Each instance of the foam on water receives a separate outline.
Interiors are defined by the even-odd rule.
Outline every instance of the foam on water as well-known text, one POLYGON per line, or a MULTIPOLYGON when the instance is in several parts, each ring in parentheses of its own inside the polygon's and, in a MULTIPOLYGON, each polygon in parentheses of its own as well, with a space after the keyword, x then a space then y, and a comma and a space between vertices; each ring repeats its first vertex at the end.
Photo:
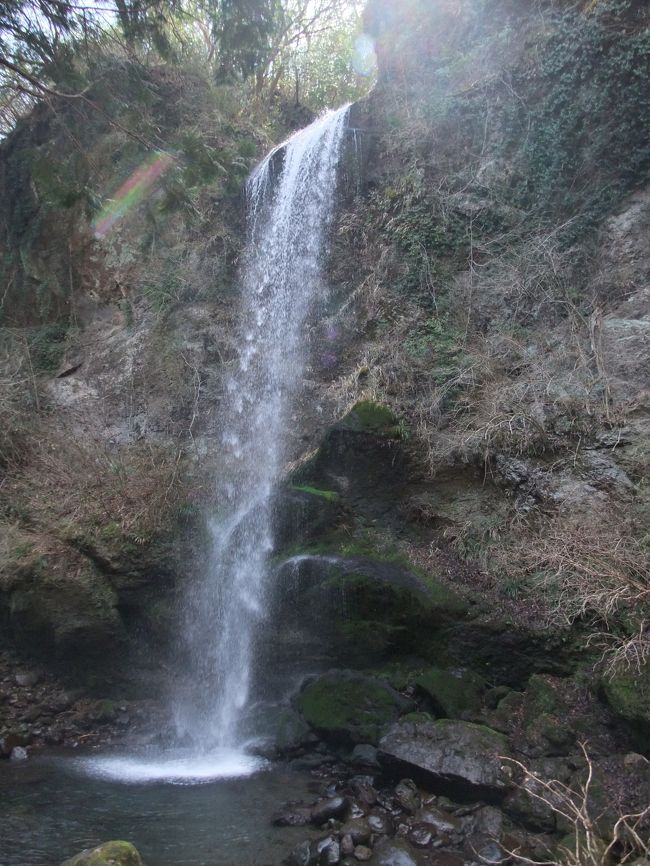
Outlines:
POLYGON ((106 755, 73 759, 70 763, 73 769, 90 777, 129 784, 164 783, 188 785, 249 776, 264 769, 269 764, 264 759, 248 754, 241 750, 222 748, 203 754, 189 753, 185 751, 147 753, 140 755, 106 755))

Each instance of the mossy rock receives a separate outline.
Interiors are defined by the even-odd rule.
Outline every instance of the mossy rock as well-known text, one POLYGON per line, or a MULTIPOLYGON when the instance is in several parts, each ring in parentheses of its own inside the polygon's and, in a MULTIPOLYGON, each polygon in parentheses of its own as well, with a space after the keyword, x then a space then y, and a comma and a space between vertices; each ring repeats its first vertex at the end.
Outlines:
POLYGON ((440 717, 454 719, 462 718, 464 714, 477 712, 481 706, 485 682, 480 676, 468 670, 451 671, 433 667, 423 672, 416 681, 417 688, 426 694, 431 701, 435 714, 440 717))
POLYGON ((530 722, 535 720, 542 714, 551 714, 556 712, 561 709, 562 702, 553 686, 542 676, 534 674, 529 679, 525 694, 525 721, 530 722))
POLYGON ((296 748, 310 731, 308 724, 296 711, 290 708, 285 708, 280 714, 275 727, 274 746, 281 752, 286 752, 296 748))
POLYGON ((278 548, 303 544, 311 542, 335 529, 339 521, 340 513, 340 495, 335 491, 306 484, 292 484, 287 487, 281 487, 275 494, 272 505, 274 538, 278 548))
POLYGON ((113 648, 124 638, 123 624, 117 606, 117 595, 104 575, 90 562, 72 551, 63 551, 31 560, 30 567, 21 569, 4 603, 7 607, 9 625, 15 641, 30 647, 36 646, 44 652, 65 655, 83 650, 84 654, 104 653, 109 646, 113 648))
POLYGON ((411 708, 410 703, 385 683, 354 671, 330 671, 307 684, 298 697, 297 704, 308 724, 321 735, 333 741, 348 744, 368 743, 377 745, 383 734, 397 719, 404 712, 411 708))
POLYGON ((433 576, 420 574, 401 559, 373 559, 367 556, 343 556, 325 551, 297 553, 277 565, 275 579, 277 591, 270 620, 286 631, 308 629, 311 635, 320 635, 323 646, 328 648, 333 663, 360 668, 375 666, 392 657, 419 655, 430 663, 439 660, 445 644, 448 631, 457 620, 466 616, 468 604, 433 576))
POLYGON ((95 848, 86 850, 65 861, 61 866, 144 866, 137 850, 131 843, 123 841, 110 841, 95 848))
POLYGON ((650 754, 650 665, 646 664, 640 671, 633 670, 618 672, 611 677, 603 679, 602 688, 605 697, 613 712, 620 718, 628 724, 637 741, 638 747, 646 754, 650 754))
POLYGON ((516 726, 518 717, 522 714, 525 700, 525 697, 523 693, 512 690, 507 693, 499 702, 491 717, 491 723, 498 731, 511 733, 516 726))
POLYGON ((384 405, 367 400, 358 402, 335 426, 336 429, 362 433, 367 433, 397 439, 402 438, 402 431, 398 419, 390 409, 384 405))

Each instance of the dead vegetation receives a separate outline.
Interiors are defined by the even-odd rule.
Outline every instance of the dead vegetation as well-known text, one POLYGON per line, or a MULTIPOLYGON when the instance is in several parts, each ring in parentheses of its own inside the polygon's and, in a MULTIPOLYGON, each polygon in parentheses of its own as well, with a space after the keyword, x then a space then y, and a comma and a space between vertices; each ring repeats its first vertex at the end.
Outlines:
POLYGON ((5 329, 0 336, 0 468, 20 460, 31 425, 34 411, 39 409, 39 393, 28 344, 25 340, 5 329))
POLYGON ((516 850, 505 853, 516 862, 544 866, 610 866, 614 863, 623 864, 650 856, 650 846, 647 834, 650 805, 634 813, 620 814, 613 819, 610 826, 603 828, 603 817, 594 801, 594 765, 585 745, 580 743, 585 762, 584 782, 573 786, 556 779, 546 779, 529 769, 519 761, 510 758, 506 759, 518 770, 522 777, 519 786, 527 796, 551 810, 566 826, 569 831, 564 841, 549 859, 541 861, 530 859, 516 850))
POLYGON ((169 525, 170 516, 183 499, 183 448, 173 450, 147 445, 134 445, 116 450, 99 440, 75 438, 74 431, 51 433, 32 445, 28 468, 7 478, 6 490, 10 511, 29 528, 62 537, 80 527, 105 530, 108 525, 114 533, 131 538, 135 543, 143 544, 169 525))

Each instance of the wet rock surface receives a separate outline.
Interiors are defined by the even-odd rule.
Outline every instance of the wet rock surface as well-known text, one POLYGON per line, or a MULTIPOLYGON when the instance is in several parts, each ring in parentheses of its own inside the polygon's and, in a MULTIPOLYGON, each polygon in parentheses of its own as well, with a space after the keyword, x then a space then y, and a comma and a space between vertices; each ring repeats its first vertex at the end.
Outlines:
POLYGON ((28 666, 14 654, 7 651, 0 651, 0 757, 16 761, 27 759, 32 751, 52 747, 72 747, 115 743, 156 729, 160 732, 160 707, 154 702, 145 700, 131 701, 100 697, 89 690, 73 689, 53 674, 34 665, 28 666))
POLYGON ((409 708, 409 702, 386 683, 353 671, 332 671, 308 683, 298 696, 297 704, 308 724, 319 733, 332 740, 360 744, 377 744, 384 729, 402 713, 409 708))
POLYGON ((407 767, 437 787, 445 785, 459 793, 468 796, 484 796, 492 799, 504 794, 511 781, 504 769, 504 757, 509 753, 506 738, 486 726, 463 722, 446 720, 415 722, 405 720, 396 724, 381 740, 379 754, 380 761, 390 767, 407 767))

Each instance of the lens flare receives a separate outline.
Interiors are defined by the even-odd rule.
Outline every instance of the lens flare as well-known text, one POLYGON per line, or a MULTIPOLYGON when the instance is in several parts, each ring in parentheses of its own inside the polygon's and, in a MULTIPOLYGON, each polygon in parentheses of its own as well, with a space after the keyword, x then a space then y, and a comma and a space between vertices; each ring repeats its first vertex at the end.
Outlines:
POLYGON ((168 153, 156 152, 143 162, 119 188, 114 195, 105 202, 100 212, 92 223, 95 237, 100 239, 106 236, 114 226, 128 211, 141 202, 157 181, 174 164, 174 158, 168 153))
POLYGON ((355 39, 352 61, 352 66, 355 72, 366 77, 372 75, 376 72, 377 64, 374 41, 368 34, 362 34, 355 39))

